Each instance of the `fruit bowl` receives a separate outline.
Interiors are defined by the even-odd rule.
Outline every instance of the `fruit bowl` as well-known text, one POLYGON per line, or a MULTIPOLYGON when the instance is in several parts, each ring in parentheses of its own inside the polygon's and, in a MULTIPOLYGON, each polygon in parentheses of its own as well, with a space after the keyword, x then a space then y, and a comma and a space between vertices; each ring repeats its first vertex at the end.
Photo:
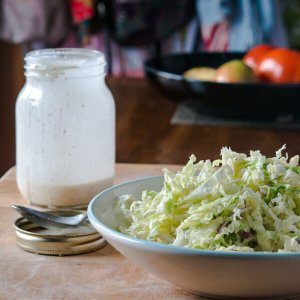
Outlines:
POLYGON ((228 61, 242 58, 245 53, 199 53, 197 54, 174 54, 153 58, 145 62, 144 69, 146 75, 150 82, 162 92, 175 100, 194 99, 199 102, 199 109, 203 113, 215 115, 232 117, 263 118, 274 118, 274 116, 291 114, 298 116, 300 105, 299 99, 300 91, 300 84, 241 83, 223 83, 186 79, 181 75, 187 70, 197 66, 203 66, 216 68, 228 61))
POLYGON ((121 225, 122 219, 113 208, 118 196, 130 193, 138 200, 143 190, 150 190, 159 191, 163 184, 163 177, 148 177, 125 183, 108 189, 97 195, 90 203, 88 209, 88 216, 91 223, 111 245, 127 258, 139 265, 161 279, 180 287, 189 292, 216 298, 242 298, 269 297, 273 299, 279 297, 285 297, 300 294, 299 278, 300 274, 300 253, 235 252, 223 251, 202 250, 179 247, 141 240, 127 236, 117 231, 116 228, 121 225))

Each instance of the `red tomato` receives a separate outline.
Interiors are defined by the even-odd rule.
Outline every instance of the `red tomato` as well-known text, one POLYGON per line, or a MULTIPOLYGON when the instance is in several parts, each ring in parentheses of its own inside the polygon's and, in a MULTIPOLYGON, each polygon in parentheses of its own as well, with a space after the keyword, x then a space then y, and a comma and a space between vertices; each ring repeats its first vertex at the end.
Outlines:
POLYGON ((267 52, 260 60, 259 64, 258 64, 256 73, 263 81, 267 81, 275 83, 300 83, 300 52, 291 50, 284 48, 277 48, 267 52))
POLYGON ((244 57, 243 59, 244 63, 254 70, 255 72, 256 70, 256 68, 262 56, 266 54, 266 53, 274 48, 273 46, 264 44, 263 44, 256 46, 248 51, 244 57))

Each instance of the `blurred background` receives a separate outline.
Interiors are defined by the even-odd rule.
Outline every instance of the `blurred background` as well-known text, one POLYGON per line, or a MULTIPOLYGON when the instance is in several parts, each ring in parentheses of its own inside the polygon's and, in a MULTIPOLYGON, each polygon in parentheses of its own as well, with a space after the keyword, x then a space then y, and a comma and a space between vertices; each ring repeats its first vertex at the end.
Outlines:
MULTIPOLYGON (((107 60, 107 74, 113 78, 144 78, 143 63, 150 58, 172 53, 243 52, 258 44, 266 43, 274 46, 300 48, 300 0, 106 0, 1 0, 0 1, 0 150, 1 155, 0 168, 0 175, 15 163, 14 116, 14 108, 17 95, 24 83, 23 68, 23 57, 29 51, 42 48, 73 47, 96 49, 104 52, 107 60)), ((183 163, 188 156, 169 159, 159 158, 159 153, 141 157, 132 151, 131 162, 183 163)), ((121 149, 117 154, 117 162, 130 162, 130 157, 121 156, 127 149, 121 149)), ((121 137, 117 134, 117 148, 122 145, 121 137)), ((278 140, 278 145, 283 141, 278 140)))

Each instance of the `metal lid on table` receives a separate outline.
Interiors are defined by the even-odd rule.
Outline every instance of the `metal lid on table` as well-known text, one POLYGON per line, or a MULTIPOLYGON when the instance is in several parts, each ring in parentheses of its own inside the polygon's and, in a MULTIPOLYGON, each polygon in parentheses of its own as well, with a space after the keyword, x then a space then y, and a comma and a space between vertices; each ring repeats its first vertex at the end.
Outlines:
MULTIPOLYGON (((31 222, 25 218, 22 217, 17 219, 14 226, 16 231, 16 242, 18 246, 24 250, 34 253, 57 256, 61 256, 82 254, 96 251, 102 248, 106 245, 106 241, 104 239, 92 226, 87 220, 78 226, 63 228, 48 229, 41 227, 41 226, 31 222)), ((53 214, 66 216, 67 215, 73 215, 80 213, 77 211, 70 211, 62 210, 60 211, 51 211, 53 214)))

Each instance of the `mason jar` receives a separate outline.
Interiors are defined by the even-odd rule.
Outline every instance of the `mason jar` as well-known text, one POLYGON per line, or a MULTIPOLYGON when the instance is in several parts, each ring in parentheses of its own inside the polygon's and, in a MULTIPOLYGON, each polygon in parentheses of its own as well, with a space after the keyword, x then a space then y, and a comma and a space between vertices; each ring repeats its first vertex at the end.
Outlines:
POLYGON ((16 154, 17 182, 20 192, 29 203, 49 207, 78 207, 87 206, 90 200, 99 192, 112 185, 115 165, 115 106, 113 98, 105 83, 105 57, 101 52, 84 49, 46 49, 29 52, 25 57, 25 70, 26 82, 17 99, 16 108, 16 154))

